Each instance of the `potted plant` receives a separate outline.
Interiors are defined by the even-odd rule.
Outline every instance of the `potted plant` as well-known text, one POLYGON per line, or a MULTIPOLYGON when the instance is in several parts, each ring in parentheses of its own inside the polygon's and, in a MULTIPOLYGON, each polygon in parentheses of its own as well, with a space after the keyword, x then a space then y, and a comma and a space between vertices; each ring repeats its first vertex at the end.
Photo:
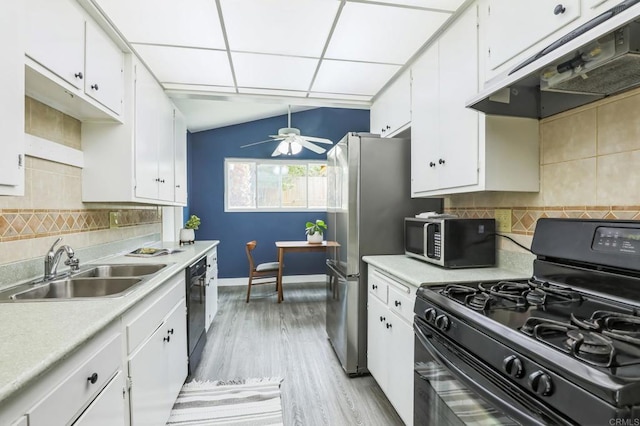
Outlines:
POLYGON ((199 217, 195 215, 191 215, 185 224, 184 228, 180 229, 180 233, 179 240, 180 244, 190 244, 194 243, 195 239, 195 230, 199 229, 199 225, 202 223, 199 217))
POLYGON ((306 222, 306 228, 305 232, 307 236, 307 241, 310 243, 322 243, 323 239, 323 234, 324 230, 327 230, 327 226, 323 220, 317 219, 315 223, 311 222, 306 222))

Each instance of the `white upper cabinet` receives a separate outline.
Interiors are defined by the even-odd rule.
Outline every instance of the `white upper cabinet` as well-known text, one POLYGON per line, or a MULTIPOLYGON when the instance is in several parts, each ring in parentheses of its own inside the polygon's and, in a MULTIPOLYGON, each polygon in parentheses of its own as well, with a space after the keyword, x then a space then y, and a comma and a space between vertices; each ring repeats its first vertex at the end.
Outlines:
POLYGON ((548 36, 557 32, 581 16, 581 7, 580 0, 489 0, 487 6, 488 21, 486 34, 488 49, 488 63, 489 69, 495 69, 520 53, 544 39, 548 36))
POLYGON ((85 48, 86 68, 84 91, 94 99, 118 114, 122 112, 123 88, 123 53, 94 23, 86 22, 86 44, 85 48))
POLYGON ((24 2, 5 1, 0 4, 0 49, 2 53, 2 64, 0 68, 0 79, 3 83, 3 90, 0 99, 0 129, 2 129, 2 138, 0 138, 0 149, 2 153, 0 157, 0 195, 24 195, 24 52, 23 39, 15 35, 21 33, 24 16, 24 2))
POLYGON ((135 151, 136 169, 135 173, 136 185, 135 195, 139 197, 173 202, 175 194, 174 175, 174 139, 173 106, 157 82, 144 66, 137 66, 135 90, 135 108, 136 112, 135 121, 135 151))
POLYGON ((392 137, 409 127, 411 120, 411 73, 407 70, 401 75, 376 99, 371 108, 370 129, 372 133, 380 134, 383 137, 392 137))
POLYGON ((123 84, 123 51, 94 22, 74 0, 26 0, 26 44, 24 52, 29 59, 26 63, 27 67, 26 93, 31 96, 57 109, 81 120, 121 121, 123 84))
POLYGON ((186 122, 180 110, 174 109, 174 134, 175 146, 174 165, 175 201, 179 203, 187 204, 187 129, 186 122))
POLYGON ((125 62, 124 122, 120 124, 111 124, 87 122, 82 125, 82 136, 85 167, 83 171, 83 202, 134 202, 161 205, 185 205, 187 188, 186 175, 186 126, 175 108, 158 83, 144 65, 131 55, 127 55, 125 62), (180 119, 176 122, 174 116, 180 119))
POLYGON ((477 22, 476 7, 471 7, 417 60, 412 69, 413 78, 412 95, 412 194, 415 196, 422 192, 454 187, 474 185, 478 183, 478 112, 465 108, 466 100, 477 92, 477 22))
POLYGON ((529 119, 487 116, 465 107, 467 99, 476 94, 479 86, 478 27, 478 12, 475 4, 466 9, 460 16, 412 65, 411 182, 412 197, 424 197, 466 192, 489 191, 539 191, 538 121, 529 119))
POLYGON ((85 69, 84 62, 85 22, 84 15, 77 4, 69 0, 28 0, 26 5, 27 15, 27 21, 26 54, 31 58, 76 88, 84 90, 84 79, 85 69))

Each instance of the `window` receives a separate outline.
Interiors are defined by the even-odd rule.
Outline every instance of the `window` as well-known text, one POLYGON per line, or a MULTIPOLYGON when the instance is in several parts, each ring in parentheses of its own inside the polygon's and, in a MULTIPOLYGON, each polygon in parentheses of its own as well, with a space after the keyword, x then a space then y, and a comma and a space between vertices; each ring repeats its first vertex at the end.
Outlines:
POLYGON ((325 210, 327 206, 327 168, 325 162, 315 161, 289 160, 225 159, 225 211, 269 211, 286 210, 290 211, 311 210, 325 210))

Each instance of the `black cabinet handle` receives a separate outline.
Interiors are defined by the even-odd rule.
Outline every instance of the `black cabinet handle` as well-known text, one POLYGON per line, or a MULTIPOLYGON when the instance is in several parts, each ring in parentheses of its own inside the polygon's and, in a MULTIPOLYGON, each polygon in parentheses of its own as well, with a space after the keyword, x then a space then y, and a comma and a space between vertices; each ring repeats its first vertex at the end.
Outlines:
POLYGON ((396 306, 397 307, 401 305, 401 302, 397 300, 394 302, 395 307, 396 306))
POLYGON ((90 86, 91 88, 92 89, 98 91, 99 89, 99 88, 98 84, 94 84, 90 86))
POLYGON ((79 79, 83 79, 83 73, 81 72, 77 72, 79 73, 75 73, 74 76, 79 79))
POLYGON ((386 129, 391 129, 389 125, 388 126, 387 124, 386 129))
POLYGON ((438 163, 442 165, 443 164, 445 164, 445 160, 443 159, 439 159, 438 163))
POLYGON ((555 6, 554 11, 554 15, 558 15, 563 14, 566 10, 566 8, 562 5, 564 4, 559 4, 555 6))
POLYGON ((169 342, 170 340, 170 336, 166 336, 168 337, 163 338, 163 341, 169 342))
POLYGON ((172 329, 174 328, 170 329, 166 332, 169 334, 173 335, 174 333, 174 329, 172 329))
POLYGON ((382 134, 383 133, 386 131, 383 127, 381 130, 382 134))
POLYGON ((387 319, 386 318, 382 316, 380 316, 380 321, 383 322, 387 319))
POLYGON ((377 285, 373 284, 372 287, 373 290, 377 289, 377 285))
POLYGON ((434 167, 437 165, 433 162, 430 162, 429 165, 430 167, 434 167))
POLYGON ((392 324, 388 323, 386 325, 387 330, 388 329, 392 328, 392 324))
POLYGON ((92 384, 95 384, 97 382, 98 378, 98 374, 94 372, 91 376, 86 379, 92 384))

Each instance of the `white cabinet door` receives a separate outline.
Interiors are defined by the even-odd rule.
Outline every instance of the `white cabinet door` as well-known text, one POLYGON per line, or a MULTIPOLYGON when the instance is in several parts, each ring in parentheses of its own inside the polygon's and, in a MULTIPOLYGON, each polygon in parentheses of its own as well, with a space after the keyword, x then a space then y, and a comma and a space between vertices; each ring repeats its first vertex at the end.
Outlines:
POLYGON ((433 190, 439 188, 438 172, 439 168, 437 162, 440 146, 440 103, 439 66, 439 44, 435 43, 412 65, 412 92, 411 163, 411 191, 413 195, 419 192, 433 190))
POLYGON ((388 351, 387 347, 389 343, 387 339, 387 327, 389 313, 385 304, 368 292, 368 298, 367 323, 368 327, 367 334, 367 368, 385 393, 388 377, 387 353, 388 351))
POLYGON ((158 147, 158 176, 159 180, 158 191, 158 199, 173 202, 175 197, 174 154, 175 150, 174 139, 174 110, 173 106, 158 85, 159 95, 159 116, 156 125, 158 128, 158 137, 157 141, 158 147))
POLYGON ((372 133, 379 134, 384 137, 391 137, 397 133, 397 131, 406 126, 411 120, 411 92, 410 81, 411 77, 408 69, 382 93, 376 100, 371 108, 370 128, 372 133))
POLYGON ((580 17, 581 13, 580 0, 565 0, 561 1, 553 0, 490 0, 488 4, 489 21, 487 27, 487 39, 489 51, 488 63, 489 69, 494 69, 580 17))
POLYGON ((446 188, 478 184, 478 112, 465 106, 468 99, 478 92, 478 60, 477 45, 478 41, 477 24, 478 20, 476 7, 469 7, 450 29, 445 32, 439 40, 440 94, 440 154, 435 162, 439 171, 439 188, 446 188))
POLYGON ((24 48, 22 38, 15 35, 23 33, 24 7, 24 2, 1 2, 0 9, 0 47, 3 59, 0 69, 0 81, 4 82, 0 104, 0 127, 2 131, 2 137, 0 141, 0 149, 2 153, 0 157, 0 195, 24 195, 24 189, 24 48))
POLYGON ((102 391, 77 420, 73 424, 73 426, 123 426, 127 424, 125 416, 125 385, 124 374, 120 371, 102 391))
POLYGON ((75 1, 67 0, 28 0, 26 5, 27 19, 26 44, 25 48, 26 54, 34 60, 78 89, 84 89, 84 58, 85 24, 84 16, 75 1))
POLYGON ((413 411, 414 389, 413 390, 414 373, 413 369, 414 363, 414 335, 412 326, 405 322, 396 314, 389 312, 389 322, 391 325, 387 338, 387 349, 389 352, 389 379, 387 396, 404 422, 409 426, 413 423, 413 411))
POLYGON ((123 53, 104 32, 91 22, 86 22, 85 69, 85 92, 90 96, 119 115, 122 113, 123 83, 123 53))
POLYGON ((168 382, 166 403, 168 409, 167 416, 171 408, 188 374, 187 332, 186 325, 186 301, 184 298, 174 309, 165 322, 164 327, 166 334, 171 339, 165 347, 167 352, 167 364, 166 368, 168 376, 167 383, 168 382))
POLYGON ((129 371, 132 381, 132 386, 130 392, 130 407, 132 424, 138 426, 156 426, 166 423, 165 409, 168 380, 166 373, 167 361, 164 347, 168 345, 166 331, 163 327, 159 327, 129 360, 129 371))
POLYGON ((184 297, 168 314, 160 325, 149 338, 129 359, 129 372, 132 382, 130 394, 130 403, 132 424, 137 426, 146 425, 153 426, 165 424, 176 397, 187 375, 186 307, 184 297))
POLYGON ((187 127, 184 117, 180 111, 174 108, 174 133, 175 153, 174 166, 175 202, 186 204, 187 202, 187 127))
POLYGON ((159 89, 156 81, 144 66, 138 65, 136 69, 135 96, 135 156, 136 196, 144 198, 157 199, 159 182, 158 165, 158 141, 159 133, 157 119, 160 115, 159 109, 162 98, 158 95, 159 89))
POLYGON ((206 316, 205 327, 207 332, 217 312, 218 304, 218 293, 217 282, 218 278, 217 259, 217 248, 215 248, 207 254, 207 265, 206 280, 207 284, 206 291, 206 297, 205 308, 206 316))

